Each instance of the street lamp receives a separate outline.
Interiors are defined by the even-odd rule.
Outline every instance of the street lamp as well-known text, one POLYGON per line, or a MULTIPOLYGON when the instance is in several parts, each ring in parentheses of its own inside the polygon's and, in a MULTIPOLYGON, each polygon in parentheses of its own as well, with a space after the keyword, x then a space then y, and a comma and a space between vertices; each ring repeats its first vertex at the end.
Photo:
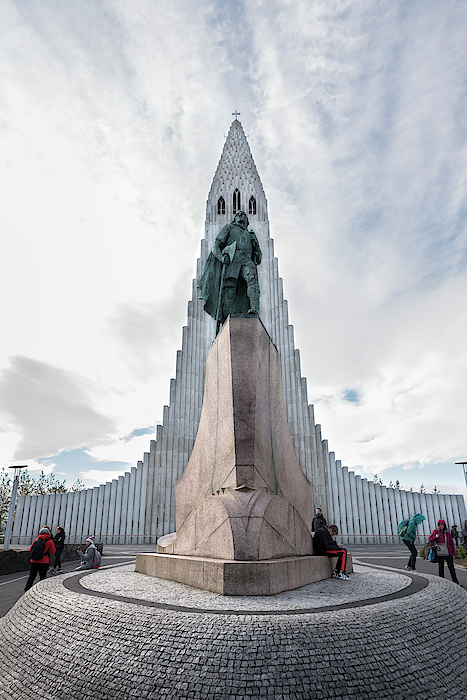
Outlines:
POLYGON ((22 465, 20 466, 8 467, 15 470, 11 497, 8 518, 4 538, 4 543, 3 550, 9 549, 10 542, 13 525, 17 492, 18 490, 20 469, 27 469, 27 465, 22 465))
POLYGON ((457 462, 454 464, 461 465, 462 465, 464 470, 464 473, 466 484, 467 487, 467 462, 457 462))

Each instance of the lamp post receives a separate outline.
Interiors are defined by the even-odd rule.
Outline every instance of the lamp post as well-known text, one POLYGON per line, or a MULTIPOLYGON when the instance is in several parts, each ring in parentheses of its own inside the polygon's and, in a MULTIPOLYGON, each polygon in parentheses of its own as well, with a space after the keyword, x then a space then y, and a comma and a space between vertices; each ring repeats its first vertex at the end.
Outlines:
POLYGON ((20 466, 8 467, 15 470, 14 475, 13 485, 11 497, 8 518, 4 538, 4 543, 3 550, 9 549, 11 536, 13 525, 17 492, 18 490, 20 469, 26 469, 28 465, 22 465, 20 466))
POLYGON ((464 470, 464 475, 466 483, 466 487, 467 485, 467 462, 461 461, 463 462, 457 462, 454 464, 461 465, 462 465, 464 470))

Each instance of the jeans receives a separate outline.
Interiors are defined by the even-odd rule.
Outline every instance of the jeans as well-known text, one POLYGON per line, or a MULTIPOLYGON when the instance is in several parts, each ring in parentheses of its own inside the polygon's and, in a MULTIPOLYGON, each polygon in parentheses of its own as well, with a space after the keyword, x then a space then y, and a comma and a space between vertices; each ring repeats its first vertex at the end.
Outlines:
POLYGON ((53 568, 52 566, 53 569, 57 568, 60 569, 62 568, 61 563, 61 556, 63 549, 58 549, 57 547, 55 557, 55 562, 53 568))
POLYGON ((444 561, 446 560, 447 565, 450 572, 451 578, 453 582, 458 584, 458 582, 454 566, 453 555, 443 556, 438 556, 439 576, 444 578, 444 561))
POLYGON ((413 570, 415 570, 415 567, 417 555, 417 550, 413 542, 409 542, 408 540, 403 539, 404 544, 407 546, 411 553, 407 566, 408 566, 413 570))

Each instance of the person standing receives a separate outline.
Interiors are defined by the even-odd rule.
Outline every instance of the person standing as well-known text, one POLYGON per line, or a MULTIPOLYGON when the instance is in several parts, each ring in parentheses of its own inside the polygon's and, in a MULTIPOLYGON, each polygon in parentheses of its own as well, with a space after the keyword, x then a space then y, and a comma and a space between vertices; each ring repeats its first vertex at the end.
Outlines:
POLYGON ((450 572, 451 578, 454 583, 459 584, 454 566, 455 549, 453 540, 451 534, 447 528, 444 520, 440 519, 437 523, 437 528, 433 530, 429 537, 429 542, 436 543, 439 571, 439 576, 444 578, 444 564, 446 560, 450 572))
POLYGON ((30 565, 30 572, 28 580, 25 587, 25 592, 31 588, 38 572, 41 581, 47 577, 47 571, 49 567, 49 560, 50 554, 55 554, 56 549, 48 527, 43 527, 38 536, 31 545, 30 550, 31 554, 30 565))
POLYGON ((338 529, 337 525, 333 524, 328 527, 321 527, 314 533, 313 541, 314 554, 328 557, 329 558, 338 557, 338 562, 332 574, 332 578, 338 578, 342 580, 350 580, 350 578, 346 573, 347 550, 342 545, 337 543, 333 538, 338 535, 338 529))
POLYGON ((466 519, 464 523, 464 527, 461 531, 461 538, 462 536, 461 542, 466 550, 467 552, 467 521, 466 519))
POLYGON ((423 514, 417 512, 408 522, 406 528, 401 534, 401 537, 404 543, 408 548, 411 553, 409 558, 408 563, 405 567, 408 571, 416 571, 416 566, 417 550, 415 546, 415 542, 417 535, 417 526, 423 522, 426 518, 423 514))
POLYGON ((315 532, 321 527, 327 528, 327 523, 322 513, 321 508, 317 507, 316 510, 316 514, 312 522, 312 531, 315 532))
POLYGON ((452 525, 454 526, 451 529, 451 535, 455 543, 456 550, 459 546, 459 533, 456 525, 452 525))
POLYGON ((54 542, 56 549, 54 566, 50 570, 52 574, 59 573, 63 573, 63 571, 60 558, 64 548, 65 536, 65 532, 62 526, 58 526, 56 529, 56 533, 54 537, 54 542))

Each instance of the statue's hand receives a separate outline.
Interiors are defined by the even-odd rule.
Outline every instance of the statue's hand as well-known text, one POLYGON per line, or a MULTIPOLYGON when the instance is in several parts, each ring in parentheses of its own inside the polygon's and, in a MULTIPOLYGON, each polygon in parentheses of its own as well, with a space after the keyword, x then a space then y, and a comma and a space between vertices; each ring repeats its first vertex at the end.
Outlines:
POLYGON ((228 254, 226 252, 223 256, 223 261, 222 259, 223 264, 228 265, 230 262, 230 258, 228 254))

